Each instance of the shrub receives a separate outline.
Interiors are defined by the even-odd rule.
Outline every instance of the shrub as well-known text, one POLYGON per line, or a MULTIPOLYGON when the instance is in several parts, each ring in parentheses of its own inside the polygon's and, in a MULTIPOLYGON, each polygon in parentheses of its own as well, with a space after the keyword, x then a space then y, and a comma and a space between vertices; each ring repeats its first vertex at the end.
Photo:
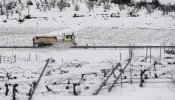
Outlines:
POLYGON ((27 2, 27 7, 29 5, 33 5, 33 2, 30 0, 28 1, 27 2))
POLYGON ((131 3, 131 0, 121 0, 122 3, 128 5, 131 3))
POLYGON ((152 3, 155 7, 156 8, 160 6, 159 0, 152 0, 152 3))
POLYGON ((131 2, 131 0, 112 0, 111 2, 115 4, 123 5, 124 4, 129 5, 131 2))
POLYGON ((26 19, 31 19, 31 15, 27 15, 23 18, 26 19))
POLYGON ((136 3, 137 8, 141 9, 142 7, 146 7, 147 3, 146 0, 142 0, 142 1, 136 3))

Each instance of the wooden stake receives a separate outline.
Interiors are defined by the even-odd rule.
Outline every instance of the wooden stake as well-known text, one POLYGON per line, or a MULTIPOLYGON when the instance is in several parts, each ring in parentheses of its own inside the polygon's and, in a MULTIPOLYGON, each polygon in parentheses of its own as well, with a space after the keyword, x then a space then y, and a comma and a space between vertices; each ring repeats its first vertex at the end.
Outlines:
POLYGON ((1 54, 0 56, 0 64, 1 62, 1 54))
POLYGON ((121 68, 121 88, 122 86, 122 75, 123 73, 122 66, 120 66, 121 68))
POLYGON ((130 79, 131 85, 133 83, 132 80, 132 69, 130 67, 130 79))
POLYGON ((30 60, 30 52, 29 54, 29 62, 30 60))
POLYGON ((29 100, 32 100, 32 97, 41 79, 47 66, 48 66, 50 59, 48 59, 39 77, 35 85, 34 84, 34 88, 33 88, 29 98, 29 100))
MULTIPOLYGON (((157 71, 156 66, 157 62, 154 62, 154 71, 157 71)), ((155 73, 155 78, 158 78, 157 73, 155 73)))
POLYGON ((14 62, 18 61, 17 60, 16 53, 14 57, 15 61, 14 62))
POLYGON ((159 61, 161 61, 161 46, 160 49, 160 57, 159 61))
POLYGON ((165 53, 165 43, 164 45, 164 55, 165 53))
POLYGON ((122 59, 122 54, 120 52, 120 63, 122 59))
POLYGON ((148 47, 147 45, 146 52, 146 56, 145 63, 147 60, 147 56, 148 58, 147 54, 148 56, 148 47))
POLYGON ((151 62, 151 46, 150 48, 150 64, 151 62))
POLYGON ((36 62, 37 60, 37 54, 35 52, 36 62))
POLYGON ((121 71, 117 78, 110 87, 109 86, 108 92, 110 92, 120 77, 123 72, 129 64, 131 60, 130 58, 128 62, 122 70, 122 73, 121 71))

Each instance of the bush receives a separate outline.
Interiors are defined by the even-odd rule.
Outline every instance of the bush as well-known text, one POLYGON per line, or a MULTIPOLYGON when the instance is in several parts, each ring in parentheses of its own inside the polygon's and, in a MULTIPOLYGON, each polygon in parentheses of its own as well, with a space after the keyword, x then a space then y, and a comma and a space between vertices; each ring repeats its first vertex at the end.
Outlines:
POLYGON ((6 21, 8 20, 3 20, 4 23, 8 22, 6 21))
POLYGON ((77 14, 74 14, 73 17, 77 17, 77 14))
POLYGON ((74 17, 84 17, 84 15, 79 15, 75 13, 73 16, 74 17))
POLYGON ((147 3, 146 0, 142 0, 144 1, 137 2, 136 5, 140 10, 142 7, 146 7, 147 3))
POLYGON ((129 5, 131 2, 131 0, 121 0, 123 4, 129 5))
POLYGON ((115 4, 123 5, 124 4, 129 5, 131 2, 131 0, 112 0, 111 2, 115 4))
POLYGON ((152 0, 152 3, 155 7, 156 8, 160 6, 159 0, 152 0))
POLYGON ((30 0, 31 1, 27 1, 27 5, 33 5, 33 2, 30 0))
POLYGON ((118 13, 113 13, 109 16, 113 18, 114 17, 119 18, 120 16, 120 14, 118 13))
POLYGON ((23 19, 19 19, 18 22, 22 23, 22 22, 26 21, 23 19))
POLYGON ((23 18, 26 19, 31 19, 31 15, 27 15, 23 18))

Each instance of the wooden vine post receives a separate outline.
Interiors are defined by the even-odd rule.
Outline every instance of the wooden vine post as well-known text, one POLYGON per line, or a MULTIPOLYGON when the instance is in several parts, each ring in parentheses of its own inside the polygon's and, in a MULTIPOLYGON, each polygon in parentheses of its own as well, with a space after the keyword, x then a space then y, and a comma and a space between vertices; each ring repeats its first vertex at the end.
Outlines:
POLYGON ((35 85, 34 84, 34 88, 33 88, 31 93, 29 97, 29 100, 32 100, 32 97, 41 79, 45 71, 47 66, 48 66, 50 59, 47 59, 49 60, 45 60, 47 61, 38 79, 35 85))

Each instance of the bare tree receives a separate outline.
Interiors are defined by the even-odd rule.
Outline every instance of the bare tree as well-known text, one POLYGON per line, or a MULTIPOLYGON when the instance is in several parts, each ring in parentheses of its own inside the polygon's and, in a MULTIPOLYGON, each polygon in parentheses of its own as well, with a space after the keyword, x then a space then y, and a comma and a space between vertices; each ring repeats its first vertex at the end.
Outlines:
POLYGON ((2 16, 3 14, 3 4, 0 0, 0 8, 1 12, 0 10, 2 16))
POLYGON ((22 1, 20 4, 20 5, 23 10, 25 6, 25 5, 22 1))
POLYGON ((18 11, 19 19, 20 21, 21 19, 22 11, 20 10, 18 11))
POLYGON ((46 5, 46 9, 47 7, 49 11, 50 10, 52 5, 51 6, 51 2, 47 2, 46 5))
POLYGON ((41 4, 41 6, 44 6, 44 0, 40 0, 41 4))
POLYGON ((2 0, 4 4, 5 5, 6 5, 6 1, 8 0, 2 0))
POLYGON ((14 6, 17 6, 18 2, 18 1, 13 0, 14 6))
POLYGON ((32 4, 34 3, 30 0, 27 0, 27 2, 28 14, 29 16, 30 10, 30 6, 34 5, 32 4))
POLYGON ((12 9, 11 12, 12 16, 15 11, 15 9, 12 9))
POLYGON ((74 5, 75 4, 75 0, 72 0, 72 4, 74 5))
POLYGON ((42 4, 41 3, 40 1, 36 1, 36 5, 38 10, 40 8, 38 7, 42 4))
POLYGON ((54 9, 57 2, 57 0, 51 0, 51 5, 54 9))
POLYGON ((9 13, 13 8, 13 4, 14 3, 10 2, 9 3, 5 5, 6 11, 7 20, 9 17, 9 13))
POLYGON ((105 13, 107 9, 108 11, 111 7, 111 5, 107 3, 106 2, 103 6, 104 10, 105 13))
POLYGON ((74 9, 75 11, 79 11, 80 10, 80 6, 77 4, 75 4, 74 9))
POLYGON ((121 10, 125 10, 126 9, 124 5, 120 5, 118 6, 121 12, 121 10))
POLYGON ((19 1, 20 4, 21 2, 21 0, 17 0, 19 1))
POLYGON ((89 11, 93 10, 94 6, 94 5, 93 1, 88 1, 90 2, 86 2, 87 7, 89 10, 89 11))
POLYGON ((57 2, 57 5, 60 11, 60 12, 66 7, 66 3, 62 0, 61 0, 57 2))
POLYGON ((43 6, 43 10, 45 13, 47 9, 47 5, 45 3, 43 6))
POLYGON ((146 5, 147 14, 151 14, 152 12, 152 6, 150 5, 146 5))

